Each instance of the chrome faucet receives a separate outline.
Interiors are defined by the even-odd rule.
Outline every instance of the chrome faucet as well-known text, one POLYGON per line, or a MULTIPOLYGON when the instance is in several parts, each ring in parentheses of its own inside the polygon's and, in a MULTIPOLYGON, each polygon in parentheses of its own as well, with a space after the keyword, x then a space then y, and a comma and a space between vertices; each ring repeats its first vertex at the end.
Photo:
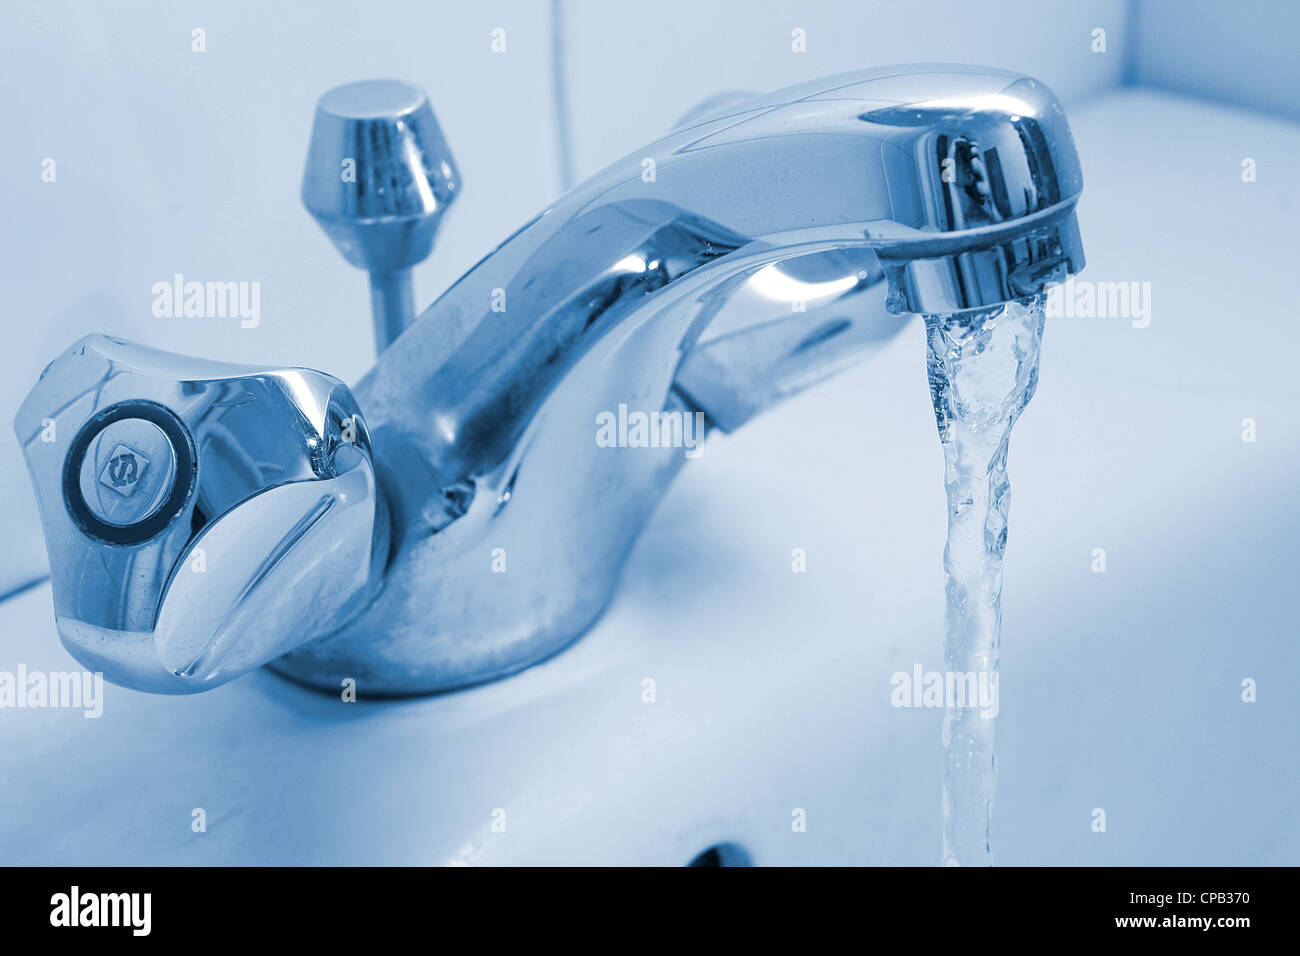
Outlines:
POLYGON ((1036 294, 1084 264, 1075 211, 1083 180, 1065 115, 1048 88, 1029 78, 977 67, 893 67, 831 77, 743 101, 718 101, 657 142, 608 167, 523 226, 412 322, 404 272, 427 253, 459 176, 420 91, 392 82, 351 85, 321 99, 303 198, 351 262, 372 271, 379 360, 353 391, 328 375, 303 369, 252 369, 181 358, 100 336, 85 337, 48 367, 15 419, 44 517, 60 637, 79 661, 123 685, 167 693, 207 689, 263 663, 303 683, 336 690, 349 677, 372 696, 442 691, 510 674, 550 656, 584 632, 608 604, 633 541, 705 428, 733 431, 762 410, 879 349, 911 314, 982 309, 1036 294), (354 158, 354 180, 336 174, 354 158))

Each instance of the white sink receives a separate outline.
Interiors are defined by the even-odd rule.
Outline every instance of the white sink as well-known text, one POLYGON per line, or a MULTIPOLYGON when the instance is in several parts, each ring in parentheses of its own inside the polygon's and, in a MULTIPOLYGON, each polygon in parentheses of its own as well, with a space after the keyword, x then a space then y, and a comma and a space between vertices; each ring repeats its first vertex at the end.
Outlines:
MULTIPOLYGON (((915 322, 875 360, 769 413, 690 462, 638 545, 613 608, 591 633, 549 663, 492 685, 426 700, 344 703, 259 672, 196 698, 155 697, 108 686, 100 719, 72 710, 0 709, 0 859, 5 864, 488 863, 684 863, 713 843, 735 842, 758 864, 937 863, 939 853, 940 711, 890 708, 891 674, 942 665, 943 464, 926 391, 922 330, 915 322), (792 549, 806 549, 807 573, 792 572, 792 549), (206 811, 207 832, 192 832, 193 809, 206 811), (791 828, 795 809, 806 811, 806 833, 791 828), (654 679, 655 702, 643 702, 644 679, 654 679)), ((1154 93, 1126 90, 1071 110, 1087 183, 1080 211, 1090 281, 1151 281, 1152 325, 1140 330, 1124 319, 1049 319, 1038 394, 1015 430, 1010 459, 1013 499, 1006 570, 995 861, 1007 864, 1300 864, 1300 829, 1287 825, 1300 795, 1294 698, 1300 667, 1292 594, 1298 547, 1300 292, 1294 271, 1300 127, 1154 93), (1244 156, 1257 159, 1258 183, 1239 181, 1244 156), (1258 681, 1258 702, 1241 701, 1242 679, 1258 681), (1258 441, 1241 442, 1242 419, 1256 419, 1258 441), (1093 808, 1107 810, 1107 832, 1092 832, 1093 808), (1096 547, 1106 549, 1107 573, 1091 572, 1096 547)), ((47 585, 0 604, 0 671, 76 669, 56 639, 47 585)))

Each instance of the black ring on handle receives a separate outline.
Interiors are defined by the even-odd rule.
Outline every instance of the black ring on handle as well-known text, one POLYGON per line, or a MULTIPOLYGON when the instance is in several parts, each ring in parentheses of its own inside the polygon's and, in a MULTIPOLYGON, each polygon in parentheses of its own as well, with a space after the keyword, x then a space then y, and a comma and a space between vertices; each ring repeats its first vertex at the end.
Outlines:
POLYGON ((63 477, 63 493, 70 515, 84 533, 111 544, 134 545, 153 537, 168 526, 189 500, 195 484, 197 472, 197 458, 194 443, 187 428, 171 410, 155 402, 144 400, 131 400, 118 403, 102 410, 85 423, 74 439, 64 464, 63 477), (79 480, 82 461, 92 441, 106 426, 123 419, 140 419, 150 422, 163 431, 173 448, 176 470, 170 494, 158 511, 143 520, 127 526, 115 526, 103 522, 92 513, 82 494, 79 480))

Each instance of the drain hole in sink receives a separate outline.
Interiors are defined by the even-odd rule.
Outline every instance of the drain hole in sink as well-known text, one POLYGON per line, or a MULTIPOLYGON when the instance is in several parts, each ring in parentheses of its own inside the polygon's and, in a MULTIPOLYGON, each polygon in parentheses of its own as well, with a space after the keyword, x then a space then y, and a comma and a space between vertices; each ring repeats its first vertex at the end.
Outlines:
POLYGON ((720 843, 707 848, 690 861, 688 867, 751 867, 752 863, 747 853, 740 847, 732 843, 720 843))

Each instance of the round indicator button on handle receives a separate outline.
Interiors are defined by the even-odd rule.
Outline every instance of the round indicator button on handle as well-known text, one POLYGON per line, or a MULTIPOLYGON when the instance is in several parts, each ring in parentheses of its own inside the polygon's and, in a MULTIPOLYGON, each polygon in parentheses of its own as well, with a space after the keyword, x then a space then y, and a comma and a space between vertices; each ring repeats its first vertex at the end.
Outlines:
POLYGON ((156 514, 166 501, 175 480, 175 451, 165 433, 150 421, 132 418, 111 422, 93 438, 82 458, 79 481, 80 491, 91 513, 106 524, 118 527, 134 525, 156 514))
POLYGON ((134 544, 150 538, 167 526, 188 500, 194 476, 194 454, 189 433, 171 411, 153 402, 133 401, 110 406, 88 421, 75 438, 65 466, 64 493, 69 511, 84 532, 114 544, 134 544))

